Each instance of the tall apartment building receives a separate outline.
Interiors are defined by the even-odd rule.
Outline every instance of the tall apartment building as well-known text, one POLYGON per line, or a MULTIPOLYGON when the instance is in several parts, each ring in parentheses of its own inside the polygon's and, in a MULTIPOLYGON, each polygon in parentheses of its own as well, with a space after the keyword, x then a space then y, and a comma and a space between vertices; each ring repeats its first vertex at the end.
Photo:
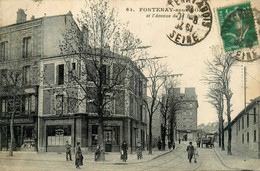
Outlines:
POLYGON ((14 122, 15 149, 33 150, 37 147, 38 135, 37 137, 38 123, 37 119, 38 113, 38 87, 39 83, 38 78, 39 61, 43 53, 42 45, 49 42, 42 42, 43 38, 43 19, 33 19, 29 21, 26 21, 26 15, 22 9, 19 9, 17 13, 17 23, 7 26, 1 27, 0 30, 0 150, 7 150, 10 142, 10 118, 12 110, 12 103, 15 102, 15 110, 16 110, 14 122), (19 69, 23 77, 20 84, 23 85, 19 92, 19 97, 23 102, 19 101, 19 99, 9 99, 14 94, 8 94, 5 92, 5 88, 12 85, 7 83, 4 78, 5 76, 10 74, 9 70, 17 70, 19 69))
MULTIPOLYGON (((20 112, 15 117, 15 124, 19 127, 16 138, 16 143, 25 137, 25 131, 28 138, 27 124, 32 130, 30 136, 35 141, 31 144, 37 144, 38 151, 43 152, 64 151, 65 142, 68 141, 74 148, 77 142, 81 142, 82 149, 86 151, 94 149, 97 144, 97 128, 98 118, 91 102, 86 100, 79 105, 75 106, 75 100, 85 95, 79 85, 73 83, 70 79, 69 74, 72 70, 80 75, 81 70, 78 61, 71 55, 64 60, 64 56, 61 55, 60 44, 67 29, 79 29, 76 25, 71 13, 56 16, 37 18, 32 17, 32 20, 26 22, 26 14, 20 9, 17 14, 17 19, 18 23, 0 28, 0 38, 1 49, 0 68, 3 72, 6 62, 12 62, 16 61, 21 64, 25 62, 24 70, 27 70, 24 75, 31 79, 29 90, 24 91, 30 100, 28 105, 30 109, 35 107, 34 112, 30 112, 26 115, 27 119, 34 115, 34 120, 18 120, 20 116, 26 116, 20 112), (7 53, 11 55, 2 55, 7 53), (23 128, 19 125, 25 125, 23 128), (71 23, 76 27, 72 27, 71 23), (67 83, 70 83, 69 87, 67 83)), ((134 150, 138 141, 142 142, 143 146, 146 144, 146 127, 147 119, 145 109, 141 102, 146 96, 146 79, 140 70, 134 65, 132 61, 128 61, 129 66, 127 72, 133 74, 132 79, 127 79, 120 90, 120 98, 113 100, 110 104, 104 117, 104 141, 107 152, 112 151, 119 151, 122 142, 125 141, 129 144, 129 150, 134 150)), ((5 119, 5 111, 9 107, 1 108, 0 128, 2 129, 0 150, 7 147, 10 136, 8 132, 8 119, 5 119)), ((107 68, 108 75, 113 77, 113 68, 107 68)), ((4 96, 0 96, 1 104, 5 103, 4 96)), ((20 142, 21 146, 25 143, 20 142)))
POLYGON ((180 88, 173 88, 175 89, 171 90, 171 94, 173 94, 174 103, 178 103, 176 111, 176 125, 175 136, 175 140, 179 140, 179 139, 184 141, 191 140, 195 140, 197 136, 197 111, 198 105, 197 96, 195 90, 195 88, 185 88, 185 92, 183 93, 180 92, 180 88))

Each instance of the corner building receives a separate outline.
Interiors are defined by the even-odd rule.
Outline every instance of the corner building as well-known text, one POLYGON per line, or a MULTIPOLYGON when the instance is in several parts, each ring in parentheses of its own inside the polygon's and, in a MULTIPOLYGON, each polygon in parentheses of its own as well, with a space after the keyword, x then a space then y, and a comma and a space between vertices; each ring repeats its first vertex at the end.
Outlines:
MULTIPOLYGON (((0 74, 4 74, 6 69, 7 63, 17 62, 24 66, 24 75, 25 83, 24 94, 26 107, 21 104, 18 105, 20 112, 16 114, 14 122, 15 134, 16 150, 20 150, 25 147, 42 152, 64 152, 64 145, 67 140, 74 148, 77 142, 81 142, 83 153, 91 151, 96 148, 98 136, 97 128, 98 117, 89 101, 85 101, 79 105, 75 106, 75 99, 84 96, 83 91, 76 83, 72 86, 66 84, 70 82, 69 71, 72 70, 80 75, 81 71, 78 62, 74 57, 73 54, 68 57, 69 60, 65 61, 59 46, 63 39, 63 35, 68 28, 72 27, 71 22, 76 24, 70 12, 64 15, 50 16, 45 16, 41 18, 36 18, 32 17, 31 20, 26 20, 26 15, 22 9, 19 9, 17 13, 17 23, 12 25, 0 27, 0 74)), ((146 98, 146 84, 147 80, 142 73, 134 64, 131 60, 129 63, 127 73, 133 73, 132 79, 127 79, 120 90, 121 95, 119 99, 114 99, 112 103, 107 107, 107 111, 104 117, 104 136, 105 150, 108 152, 120 151, 121 145, 123 141, 127 142, 130 152, 135 151, 138 140, 145 148, 147 132, 146 130, 147 124, 147 113, 141 99, 146 98)), ((7 150, 10 139, 9 121, 10 115, 8 111, 8 102, 0 87, 0 150, 7 150)), ((109 76, 113 76, 113 68, 105 69, 110 72, 109 76)), ((79 29, 77 26, 71 29, 79 29)))

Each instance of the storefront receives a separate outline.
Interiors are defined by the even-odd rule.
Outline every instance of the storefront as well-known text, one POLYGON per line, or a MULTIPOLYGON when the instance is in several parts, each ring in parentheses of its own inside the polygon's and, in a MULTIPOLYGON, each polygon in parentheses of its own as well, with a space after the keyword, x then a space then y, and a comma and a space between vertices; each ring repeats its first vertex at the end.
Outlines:
MULTIPOLYGON (((37 151, 37 119, 34 117, 30 118, 18 118, 14 119, 14 128, 13 126, 14 134, 14 150, 19 151, 37 151)), ((10 147, 11 136, 10 131, 10 127, 9 120, 7 119, 3 119, 1 120, 0 129, 0 139, 1 141, 0 146, 0 150, 5 151, 7 151, 10 147)))

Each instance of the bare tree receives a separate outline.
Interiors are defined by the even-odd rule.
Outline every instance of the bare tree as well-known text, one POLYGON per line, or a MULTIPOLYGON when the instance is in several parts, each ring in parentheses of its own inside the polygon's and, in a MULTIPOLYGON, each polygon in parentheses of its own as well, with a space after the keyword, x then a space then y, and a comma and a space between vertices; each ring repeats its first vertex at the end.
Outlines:
POLYGON ((235 58, 232 57, 231 54, 222 54, 218 47, 212 47, 214 56, 213 62, 208 65, 207 75, 207 82, 210 84, 215 84, 220 86, 221 91, 223 94, 225 98, 226 102, 226 112, 228 124, 227 126, 228 132, 228 154, 231 155, 231 145, 232 135, 230 121, 231 123, 231 101, 230 103, 233 94, 231 90, 230 85, 231 77, 230 79, 231 69, 232 66, 235 62, 235 58))
MULTIPOLYGON (((176 88, 177 82, 177 81, 173 79, 170 74, 167 75, 169 75, 163 85, 163 91, 160 103, 160 112, 162 117, 161 130, 162 148, 162 150, 165 150, 166 142, 167 131, 169 119, 173 117, 172 116, 170 113, 170 109, 173 102, 172 100, 173 94, 171 93, 171 89, 172 91, 175 86, 176 88)), ((172 140, 171 143, 173 142, 172 140)))
POLYGON ((6 70, 2 70, 2 74, 1 86, 0 90, 2 91, 1 93, 3 97, 6 97, 5 102, 6 100, 7 106, 7 113, 11 112, 10 113, 10 117, 8 114, 7 117, 9 118, 10 122, 10 132, 11 136, 10 139, 9 156, 13 156, 13 151, 15 142, 13 141, 15 140, 14 135, 14 121, 15 115, 19 112, 20 108, 19 106, 23 103, 24 103, 21 96, 23 92, 23 71, 21 66, 17 64, 9 64, 11 65, 6 64, 8 65, 6 70))
POLYGON ((166 67, 157 60, 155 60, 149 59, 151 60, 147 60, 146 69, 147 69, 148 89, 148 93, 150 93, 151 98, 151 102, 148 102, 145 98, 144 100, 145 106, 148 112, 149 120, 149 140, 148 142, 149 154, 152 154, 152 124, 153 116, 156 110, 159 108, 160 102, 159 96, 160 90, 165 82, 167 78, 167 74, 166 76, 167 71, 166 67))
MULTIPOLYGON (((69 83, 79 85, 81 90, 84 92, 80 99, 81 102, 86 102, 86 108, 91 110, 90 113, 96 113, 98 118, 98 143, 103 151, 104 147, 103 126, 103 117, 108 115, 111 113, 110 108, 112 101, 115 100, 119 103, 124 103, 123 89, 131 86, 129 83, 134 69, 140 69, 133 60, 137 60, 140 56, 142 50, 137 50, 141 43, 140 39, 138 39, 117 20, 117 15, 114 9, 109 7, 107 2, 103 0, 95 1, 86 2, 85 8, 81 10, 81 15, 77 20, 79 24, 79 29, 73 21, 70 28, 64 36, 64 42, 62 42, 60 46, 64 59, 70 68, 69 64, 71 59, 75 60, 79 66, 77 69, 81 71, 77 73, 70 72, 70 77, 74 80, 69 83), (141 52, 138 56, 136 51, 141 52)), ((104 152, 102 154, 101 160, 104 160, 104 152)), ((125 112, 124 110, 120 112, 125 112)))
POLYGON ((224 107, 224 96, 222 91, 221 84, 213 84, 209 89, 207 95, 206 95, 209 100, 208 102, 217 110, 218 118, 219 122, 218 120, 219 129, 218 127, 219 133, 219 147, 221 147, 223 151, 224 149, 225 151, 224 142, 224 127, 223 123, 224 121, 223 117, 224 107))

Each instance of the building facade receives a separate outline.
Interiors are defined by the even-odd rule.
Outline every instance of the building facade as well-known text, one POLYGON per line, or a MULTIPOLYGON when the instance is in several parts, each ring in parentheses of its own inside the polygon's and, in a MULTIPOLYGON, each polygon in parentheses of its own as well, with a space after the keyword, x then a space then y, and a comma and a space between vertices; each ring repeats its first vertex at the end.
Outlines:
MULTIPOLYGON (((260 97, 257 97, 243 110, 231 121, 232 138, 231 145, 231 149, 235 149, 246 155, 257 158, 260 158, 260 141, 259 137, 260 123, 259 117, 260 109, 260 97)), ((225 146, 227 146, 228 136, 227 125, 224 130, 224 136, 225 146)))
MULTIPOLYGON (((29 147, 40 152, 63 152, 66 140, 75 148, 77 142, 81 142, 83 151, 91 151, 97 146, 98 132, 98 117, 90 101, 84 100, 79 104, 75 100, 84 96, 84 91, 75 83, 71 80, 69 75, 72 70, 80 75, 81 70, 80 65, 73 55, 70 55, 66 61, 61 53, 60 45, 64 38, 64 33, 69 29, 79 29, 78 27, 72 28, 71 22, 76 24, 70 12, 68 14, 48 17, 36 18, 32 17, 31 20, 26 20, 26 15, 22 9, 19 9, 17 13, 17 23, 9 26, 0 27, 0 74, 6 74, 7 64, 16 62, 22 65, 24 85, 22 96, 24 96, 25 102, 17 105, 19 109, 14 119, 15 129, 15 140, 18 151, 23 147, 29 147)), ((120 151, 121 145, 123 141, 127 142, 129 147, 129 151, 134 151, 138 141, 140 141, 144 147, 146 143, 147 113, 141 99, 146 98, 146 79, 140 70, 134 65, 132 61, 129 62, 127 73, 132 75, 131 79, 126 79, 125 83, 119 90, 120 95, 107 106, 107 111, 103 118, 104 122, 104 137, 105 149, 107 152, 116 151, 120 151)), ((10 114, 5 94, 1 89, 0 94, 1 107, 0 114, 0 150, 7 150, 10 142, 10 132, 9 128, 10 114)), ((109 68, 109 75, 113 77, 113 68, 109 68)))
MULTIPOLYGON (((41 27, 42 23, 40 19, 36 20, 32 19, 31 21, 26 22, 26 15, 22 9, 19 9, 17 13, 17 23, 9 26, 1 27, 0 30, 0 150, 8 150, 10 143, 10 122, 11 114, 15 109, 14 126, 14 135, 15 139, 14 146, 14 150, 37 150, 37 143, 38 139, 37 135, 38 129, 38 123, 37 119, 38 113, 38 62, 41 56, 41 49, 42 29, 41 27), (4 79, 11 75, 11 70, 21 70, 17 73, 17 83, 21 85, 17 91, 17 94, 8 94, 5 92, 6 88, 11 88, 14 84, 4 79), (18 78, 18 74, 23 77, 18 78), (15 99, 11 97, 15 95, 15 99)), ((10 77, 7 79, 10 81, 10 77)))

